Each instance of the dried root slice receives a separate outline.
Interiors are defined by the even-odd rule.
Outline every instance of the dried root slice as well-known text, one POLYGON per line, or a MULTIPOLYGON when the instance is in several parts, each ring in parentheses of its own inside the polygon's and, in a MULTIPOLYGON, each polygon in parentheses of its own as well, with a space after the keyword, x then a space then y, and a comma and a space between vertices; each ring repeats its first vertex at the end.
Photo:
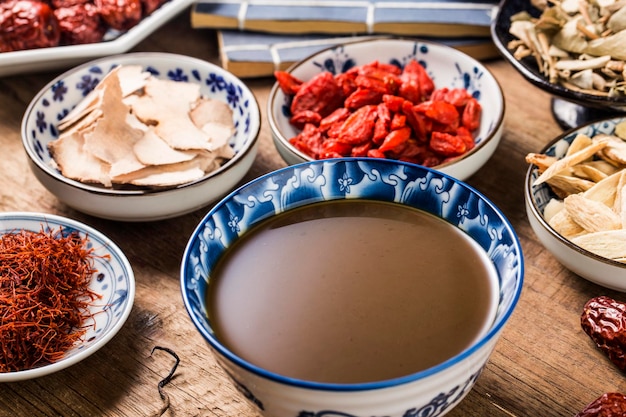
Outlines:
POLYGON ((606 141, 608 145, 599 152, 599 156, 605 160, 620 165, 626 165, 626 142, 620 138, 616 136, 608 135, 598 135, 598 140, 606 141))
POLYGON ((575 194, 586 191, 594 186, 595 182, 574 176, 566 175, 555 175, 547 180, 547 182, 561 199, 571 194, 575 194))
POLYGON ((544 154, 532 153, 527 154, 525 159, 527 163, 532 164, 537 166, 539 172, 542 173, 558 160, 556 157, 550 156, 544 154))
POLYGON ((572 243, 577 245, 584 249, 603 257, 614 260, 626 259, 626 229, 619 229, 617 230, 613 230, 591 233, 578 236, 571 238, 572 243))
POLYGON ((563 209, 553 214, 552 215, 549 220, 548 223, 554 230, 562 236, 569 239, 569 238, 580 235, 586 233, 584 229, 570 217, 567 211, 563 209))
POLYGON ((543 183, 563 170, 589 159, 600 150, 607 146, 609 140, 601 139, 582 149, 555 162, 551 165, 534 181, 533 185, 535 186, 543 183))
POLYGON ((54 163, 64 176, 86 183, 98 183, 107 187, 129 184, 144 187, 169 187, 193 181, 218 168, 224 161, 234 157, 234 152, 228 143, 235 132, 232 111, 227 103, 202 97, 199 84, 157 79, 139 66, 118 66, 108 73, 96 87, 58 125, 60 133, 59 139, 48 144, 54 163))
POLYGON ((564 199, 564 207, 571 219, 585 230, 591 233, 601 231, 621 229, 621 218, 609 207, 602 203, 586 198, 579 194, 573 194, 564 199))
POLYGON ((599 134, 591 138, 579 134, 572 142, 565 156, 559 160, 549 156, 538 154, 527 154, 526 161, 535 165, 541 174, 534 184, 547 183, 558 197, 553 199, 545 206, 543 216, 550 226, 558 233, 575 244, 600 256, 626 263, 626 168, 626 121, 617 125, 613 135, 599 134))

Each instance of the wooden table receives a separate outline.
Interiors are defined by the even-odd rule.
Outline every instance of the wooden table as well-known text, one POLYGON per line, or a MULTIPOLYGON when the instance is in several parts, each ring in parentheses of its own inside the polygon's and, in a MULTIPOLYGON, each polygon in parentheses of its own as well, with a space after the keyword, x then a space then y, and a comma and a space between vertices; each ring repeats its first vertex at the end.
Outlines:
MULTIPOLYGON (((257 416, 256 412, 242 399, 215 363, 205 343, 193 326, 184 308, 179 287, 179 264, 189 236, 208 208, 171 220, 147 223, 121 223, 91 217, 65 206, 39 184, 29 169, 20 136, 20 125, 23 113, 33 96, 60 71, 0 78, 0 209, 6 211, 38 211, 63 215, 86 223, 100 230, 118 243, 129 259, 136 275, 137 289, 134 308, 125 326, 106 346, 82 362, 58 373, 38 379, 0 385, 0 416, 109 416, 132 417, 157 415, 163 404, 157 389, 158 382, 169 373, 174 361, 171 356, 160 350, 150 353, 155 346, 170 348, 180 356, 180 364, 172 381, 164 389, 172 400, 165 416, 257 416)), ((552 138, 562 132, 550 113, 550 96, 524 80, 504 60, 495 60, 486 64, 503 87, 506 101, 505 131, 500 146, 485 166, 467 181, 500 207, 518 232, 524 250, 526 270, 524 288, 520 301, 475 388, 449 416, 509 417, 514 416, 558 417, 573 416, 588 403, 607 391, 626 392, 626 379, 593 345, 578 325, 582 306, 589 298, 603 294, 626 301, 626 296, 589 283, 565 269, 542 247, 529 226, 524 208, 523 187, 527 165, 523 157, 529 152, 537 152, 552 138)), ((189 55, 219 63, 214 31, 191 29, 187 10, 137 46, 134 51, 168 51, 189 55)), ((273 79, 245 80, 257 96, 263 115, 259 154, 245 181, 285 165, 274 148, 265 116, 267 99, 273 79)))

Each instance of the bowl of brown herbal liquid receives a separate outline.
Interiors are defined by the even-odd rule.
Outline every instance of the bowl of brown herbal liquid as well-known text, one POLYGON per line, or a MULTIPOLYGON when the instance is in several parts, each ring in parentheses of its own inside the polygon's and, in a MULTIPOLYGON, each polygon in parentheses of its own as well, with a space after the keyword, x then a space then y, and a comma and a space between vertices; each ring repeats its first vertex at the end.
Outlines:
POLYGON ((207 213, 189 239, 181 265, 181 290, 188 314, 217 360, 244 396, 265 416, 380 415, 399 417, 410 415, 443 415, 459 404, 475 384, 520 296, 523 278, 523 256, 516 233, 501 211, 480 193, 454 177, 420 165, 379 158, 335 158, 297 164, 263 175, 229 194, 207 213))
POLYGON ((502 0, 491 26, 492 38, 500 53, 527 81, 551 94, 553 117, 563 129, 571 129, 593 121, 626 113, 626 93, 625 70, 626 50, 623 46, 626 42, 626 10, 620 2, 608 6, 588 1, 576 2, 544 3, 519 0, 502 0))

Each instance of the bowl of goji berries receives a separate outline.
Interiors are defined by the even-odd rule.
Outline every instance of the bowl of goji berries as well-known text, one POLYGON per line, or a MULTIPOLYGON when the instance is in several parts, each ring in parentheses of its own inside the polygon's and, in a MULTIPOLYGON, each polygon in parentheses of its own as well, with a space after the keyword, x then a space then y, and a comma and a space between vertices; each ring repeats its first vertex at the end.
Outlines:
POLYGON ((497 147, 502 135, 505 105, 503 93, 497 80, 479 61, 449 46, 424 40, 382 37, 355 41, 324 49, 295 64, 285 71, 276 71, 274 84, 268 102, 268 118, 275 146, 282 157, 289 164, 339 157, 367 157, 400 160, 436 169, 462 180, 467 179, 486 163, 497 147))

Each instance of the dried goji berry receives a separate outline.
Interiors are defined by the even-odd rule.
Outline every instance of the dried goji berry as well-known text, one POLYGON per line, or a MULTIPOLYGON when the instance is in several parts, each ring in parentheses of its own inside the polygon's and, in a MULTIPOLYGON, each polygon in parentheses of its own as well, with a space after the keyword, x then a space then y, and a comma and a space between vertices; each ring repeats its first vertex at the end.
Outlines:
POLYGON ((443 100, 457 107, 463 107, 467 104, 469 100, 473 98, 466 89, 458 88, 447 91, 443 100))
POLYGON ((406 100, 404 98, 394 95, 390 95, 386 94, 388 95, 383 95, 382 99, 383 101, 387 106, 391 112, 397 112, 401 111, 403 104, 406 100))
POLYGON ((391 131, 385 138, 382 144, 380 145, 379 150, 383 152, 388 152, 388 151, 400 153, 402 148, 406 145, 407 140, 411 137, 411 129, 407 127, 399 129, 391 131))
POLYGON ((462 155, 461 154, 466 153, 467 147, 463 138, 446 133, 438 132, 432 132, 429 145, 432 150, 446 157, 462 155))
POLYGON ((472 97, 468 101, 463 111, 462 118, 462 125, 471 131, 477 130, 480 125, 480 121, 482 109, 480 103, 476 99, 472 97))
POLYGON ((318 159, 322 148, 323 139, 320 131, 314 124, 307 124, 299 134, 290 139, 290 143, 299 150, 308 155, 311 155, 313 158, 318 159))
POLYGON ((449 103, 442 101, 427 101, 416 105, 415 110, 424 114, 429 118, 441 124, 446 125, 458 124, 460 115, 456 107, 449 103))
POLYGON ((301 130, 305 124, 309 123, 313 124, 317 126, 322 119, 319 113, 309 110, 305 110, 293 115, 290 119, 290 123, 301 130))
POLYGON ((361 145, 355 146, 351 149, 350 156, 357 157, 363 157, 367 156, 370 149, 372 149, 372 142, 365 142, 365 143, 361 145))
POLYGON ((302 111, 311 110, 318 113, 323 117, 327 116, 335 110, 343 105, 344 96, 342 90, 335 80, 332 74, 328 72, 322 72, 300 86, 297 93, 293 96, 293 100, 290 109, 292 114, 296 114, 302 111))
POLYGON ((275 71, 274 75, 278 84, 278 85, 285 95, 291 96, 297 94, 298 90, 303 83, 302 81, 294 76, 290 73, 285 71, 275 71))
POLYGON ((378 149, 373 149, 369 150, 367 155, 368 157, 379 158, 386 158, 386 155, 378 149))
POLYGON ((344 104, 345 107, 350 110, 355 110, 366 105, 377 105, 381 101, 383 93, 379 91, 375 90, 365 89, 362 88, 355 91, 348 97, 345 99, 344 104))
POLYGON ((355 145, 364 143, 372 138, 375 123, 377 106, 373 105, 368 105, 358 109, 348 117, 342 126, 339 132, 338 140, 355 145))
POLYGON ((327 116, 322 119, 319 124, 320 131, 324 133, 328 132, 330 128, 334 125, 338 123, 343 123, 347 118, 350 114, 349 110, 343 107, 337 109, 327 116))
POLYGON ((401 83, 399 91, 399 95, 416 104, 428 99, 434 90, 434 83, 423 66, 416 61, 413 60, 406 64, 401 75, 401 83))
POLYGON ((413 129, 415 137, 420 141, 425 142, 427 141, 432 129, 432 121, 428 119, 425 115, 416 111, 415 106, 408 100, 403 103, 402 112, 406 117, 407 122, 413 129))
POLYGON ((390 130, 394 130, 402 128, 406 126, 406 115, 399 113, 395 113, 392 118, 390 126, 390 130))
POLYGON ((372 140, 376 145, 380 145, 390 130, 391 117, 391 113, 385 103, 380 103, 377 107, 377 118, 375 124, 372 140))
POLYGON ((348 96, 358 89, 355 81, 356 75, 347 73, 340 73, 335 76, 335 79, 338 85, 341 89, 344 97, 348 96))
POLYGON ((353 148, 351 144, 347 143, 334 139, 328 139, 323 142, 320 152, 320 159, 328 158, 331 154, 343 156, 349 156, 353 148))

